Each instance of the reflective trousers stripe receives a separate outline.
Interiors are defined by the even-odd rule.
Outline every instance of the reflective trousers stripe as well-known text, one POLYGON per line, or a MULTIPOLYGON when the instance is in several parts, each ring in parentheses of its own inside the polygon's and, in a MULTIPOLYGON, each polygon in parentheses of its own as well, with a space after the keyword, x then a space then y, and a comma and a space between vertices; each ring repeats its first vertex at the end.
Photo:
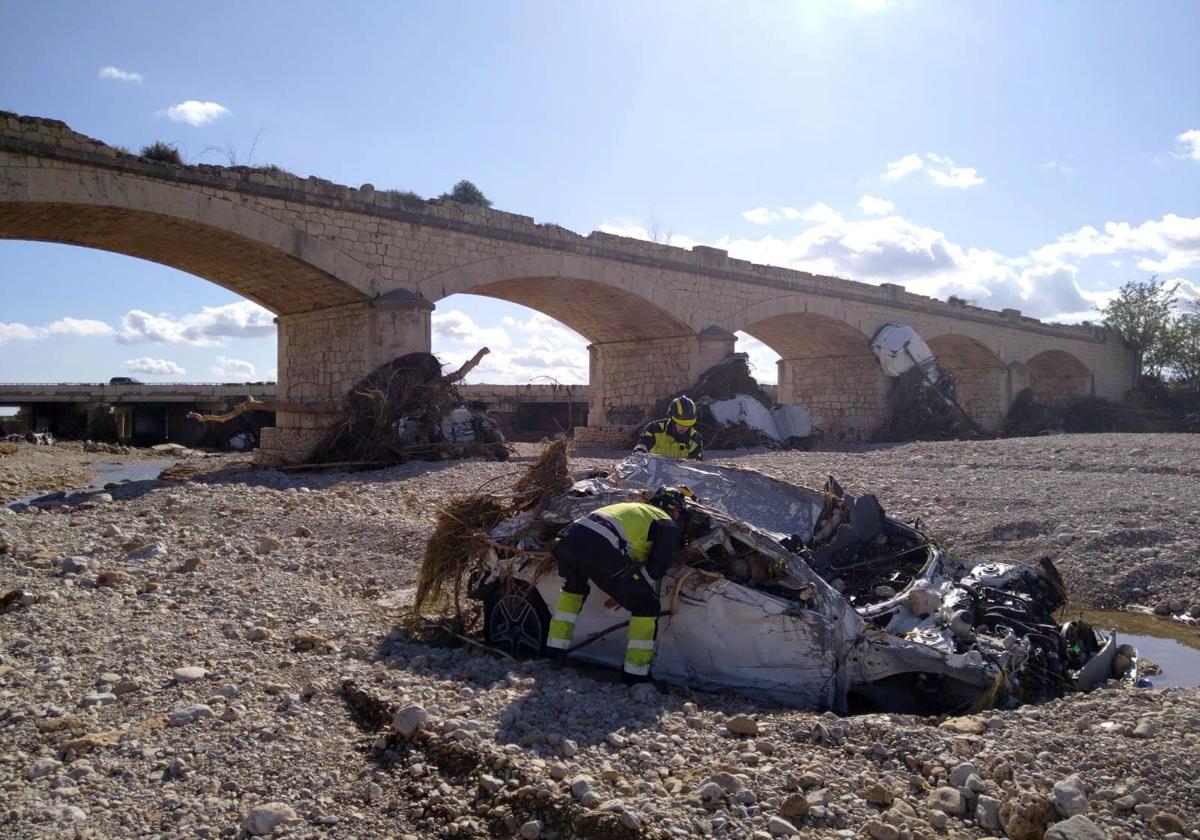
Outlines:
POLYGON ((554 615, 549 625, 546 646, 556 649, 565 649, 570 646, 573 636, 575 624, 583 605, 584 596, 580 594, 560 591, 556 602, 554 615))
POLYGON ((653 660, 655 643, 654 639, 657 623, 656 617, 635 616, 630 619, 624 665, 624 671, 629 674, 641 676, 648 675, 653 660))

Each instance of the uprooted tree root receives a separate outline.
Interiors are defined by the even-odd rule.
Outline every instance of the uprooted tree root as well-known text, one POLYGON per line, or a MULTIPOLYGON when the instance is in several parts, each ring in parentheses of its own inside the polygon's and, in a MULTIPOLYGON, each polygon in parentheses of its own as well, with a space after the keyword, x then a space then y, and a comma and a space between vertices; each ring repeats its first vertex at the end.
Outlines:
POLYGON ((929 382, 922 368, 915 366, 891 381, 887 402, 887 419, 875 434, 875 440, 889 442, 917 440, 945 440, 977 435, 979 430, 955 401, 955 381, 951 375, 942 370, 936 384, 929 382))
MULTIPOLYGON (((448 783, 471 788, 476 794, 472 810, 478 821, 486 825, 490 836, 512 836, 523 823, 536 819, 562 837, 575 837, 587 840, 640 840, 663 836, 659 830, 651 828, 631 829, 622 824, 616 814, 588 809, 575 802, 565 790, 546 791, 541 785, 544 778, 517 766, 512 757, 499 748, 484 744, 470 744, 453 737, 455 733, 441 734, 420 729, 407 739, 393 733, 376 742, 372 749, 375 759, 385 766, 423 764, 434 769, 448 783), (479 778, 485 772, 507 782, 492 793, 482 787, 479 778)), ((341 695, 362 728, 374 734, 388 730, 398 707, 347 679, 341 686, 341 695)), ((449 805, 428 804, 423 794, 429 785, 406 774, 396 779, 400 785, 411 788, 414 818, 441 820, 449 824, 468 815, 449 805)))
POLYGON ((446 614, 453 610, 454 627, 465 628, 461 599, 465 577, 470 568, 493 543, 486 533, 502 521, 524 510, 539 512, 548 500, 571 484, 567 440, 559 439, 549 444, 507 493, 474 494, 454 498, 438 512, 433 533, 427 541, 417 579, 417 589, 412 610, 414 617, 430 611, 446 614))

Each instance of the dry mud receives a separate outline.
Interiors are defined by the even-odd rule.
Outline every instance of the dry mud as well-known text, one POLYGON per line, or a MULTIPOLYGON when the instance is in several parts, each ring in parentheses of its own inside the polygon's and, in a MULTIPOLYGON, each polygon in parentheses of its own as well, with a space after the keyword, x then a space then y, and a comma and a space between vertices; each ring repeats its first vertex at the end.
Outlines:
MULTIPOLYGON (((408 596, 434 512, 446 499, 517 471, 537 450, 526 446, 514 463, 446 462, 355 474, 235 473, 214 482, 121 487, 74 508, 0 515, 0 581, 26 593, 23 604, 0 616, 0 829, 4 837, 226 837, 267 832, 289 837, 664 837, 1083 838, 1200 837, 1200 787, 1191 768, 1200 747, 1200 691, 1103 689, 1049 704, 948 722, 894 714, 846 718, 767 707, 735 697, 628 689, 592 672, 505 660, 473 648, 421 645, 393 626, 408 596)), ((897 446, 850 452, 764 453, 714 458, 816 486, 832 472, 850 492, 875 492, 892 515, 918 517, 964 559, 1024 560, 1050 554, 1061 566, 1080 606, 1199 602, 1200 439, 1196 437, 1097 435, 897 446)), ((612 453, 577 454, 576 466, 605 466, 612 453)), ((0 460, 4 477, 27 457, 46 458, 24 452, 0 460)), ((81 452, 61 456, 71 469, 86 469, 81 452)))

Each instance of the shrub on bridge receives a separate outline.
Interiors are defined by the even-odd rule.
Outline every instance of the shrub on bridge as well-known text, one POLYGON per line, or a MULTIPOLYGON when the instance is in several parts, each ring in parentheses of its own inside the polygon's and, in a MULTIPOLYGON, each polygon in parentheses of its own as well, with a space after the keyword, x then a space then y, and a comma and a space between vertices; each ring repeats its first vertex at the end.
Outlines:
POLYGON ((140 154, 142 158, 153 161, 178 165, 183 165, 184 162, 178 150, 175 146, 159 141, 155 142, 142 148, 140 154))

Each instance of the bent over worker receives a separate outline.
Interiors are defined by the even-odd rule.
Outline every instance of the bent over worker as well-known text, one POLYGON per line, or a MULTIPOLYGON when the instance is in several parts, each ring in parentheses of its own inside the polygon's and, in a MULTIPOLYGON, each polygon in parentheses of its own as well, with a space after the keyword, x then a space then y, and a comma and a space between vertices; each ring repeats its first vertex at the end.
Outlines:
POLYGON ((631 614, 622 679, 628 683, 648 681, 653 657, 660 601, 653 584, 668 568, 681 539, 681 530, 678 523, 684 512, 685 497, 680 491, 663 487, 650 497, 649 503, 627 502, 605 506, 577 519, 565 528, 552 551, 563 581, 549 628, 547 646, 553 654, 561 655, 571 644, 577 619, 590 590, 589 581, 594 583, 631 614))
POLYGON ((684 459, 703 460, 703 440, 699 432, 694 428, 697 418, 697 408, 695 402, 685 395, 672 400, 667 418, 654 421, 647 425, 633 451, 684 459))

